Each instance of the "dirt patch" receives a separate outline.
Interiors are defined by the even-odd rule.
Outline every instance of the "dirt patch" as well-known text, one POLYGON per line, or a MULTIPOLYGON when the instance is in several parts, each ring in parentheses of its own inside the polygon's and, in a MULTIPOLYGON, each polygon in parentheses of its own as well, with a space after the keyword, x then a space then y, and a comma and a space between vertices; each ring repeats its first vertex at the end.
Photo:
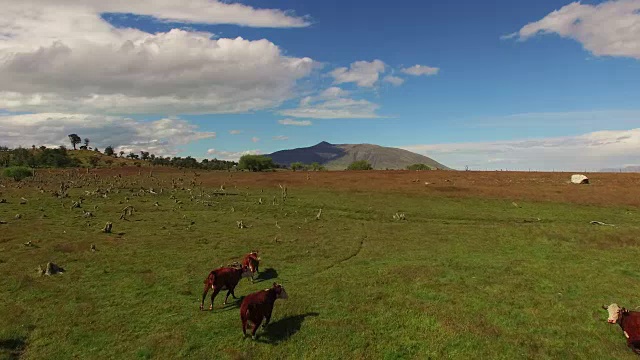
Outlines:
MULTIPOLYGON (((412 171, 400 170, 378 171, 351 171, 299 172, 281 171, 261 173, 240 172, 180 170, 172 168, 153 168, 154 177, 168 179, 183 179, 183 184, 196 183, 208 188, 217 189, 224 184, 228 192, 235 193, 236 189, 266 189, 279 190, 279 185, 288 186, 291 195, 295 195, 295 188, 306 188, 349 191, 354 192, 393 192, 419 194, 430 196, 495 198, 499 199, 560 202, 608 206, 621 205, 640 207, 640 173, 589 173, 590 185, 576 185, 569 182, 572 173, 542 172, 515 172, 431 171, 412 171)), ((90 174, 100 177, 137 177, 140 169, 133 167, 125 167, 114 169, 93 169, 90 174)), ((146 172, 142 171, 142 177, 146 176, 146 172)))

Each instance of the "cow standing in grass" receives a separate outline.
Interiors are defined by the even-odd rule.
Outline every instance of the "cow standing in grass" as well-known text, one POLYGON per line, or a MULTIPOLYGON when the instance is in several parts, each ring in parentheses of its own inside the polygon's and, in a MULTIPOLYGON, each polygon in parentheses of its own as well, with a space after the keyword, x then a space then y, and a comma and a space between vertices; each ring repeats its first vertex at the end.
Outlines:
POLYGON ((221 290, 228 290, 224 303, 226 305, 229 295, 232 295, 234 299, 237 299, 235 295, 234 290, 241 278, 249 278, 252 274, 247 266, 242 266, 240 267, 223 267, 213 270, 204 281, 204 287, 200 310, 204 310, 204 301, 209 289, 212 289, 210 310, 213 310, 213 303, 216 296, 221 290))
POLYGON ((260 257, 258 256, 258 252, 254 250, 245 256, 242 262, 242 266, 247 266, 250 270, 252 274, 251 273, 250 281, 254 283, 254 274, 259 273, 259 267, 260 257))
POLYGON ((257 330, 264 319, 266 320, 263 327, 265 327, 269 324, 276 299, 287 299, 288 296, 285 290, 281 285, 274 282, 273 287, 247 295, 242 302, 240 309, 240 315, 242 323, 242 328, 244 336, 246 337, 247 322, 253 323, 252 337, 255 341, 257 330))
POLYGON ((624 308, 620 308, 617 304, 614 303, 608 306, 603 304, 603 308, 609 312, 608 322, 612 324, 619 324, 627 340, 627 346, 631 348, 635 353, 640 354, 640 312, 630 311, 624 308))

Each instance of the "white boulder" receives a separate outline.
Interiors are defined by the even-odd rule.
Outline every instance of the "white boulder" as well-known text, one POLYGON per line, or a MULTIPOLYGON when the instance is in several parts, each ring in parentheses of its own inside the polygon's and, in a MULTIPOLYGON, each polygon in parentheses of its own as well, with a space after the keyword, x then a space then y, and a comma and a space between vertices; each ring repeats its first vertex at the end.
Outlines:
POLYGON ((571 182, 575 184, 589 184, 589 180, 587 176, 579 174, 575 174, 571 176, 571 182))

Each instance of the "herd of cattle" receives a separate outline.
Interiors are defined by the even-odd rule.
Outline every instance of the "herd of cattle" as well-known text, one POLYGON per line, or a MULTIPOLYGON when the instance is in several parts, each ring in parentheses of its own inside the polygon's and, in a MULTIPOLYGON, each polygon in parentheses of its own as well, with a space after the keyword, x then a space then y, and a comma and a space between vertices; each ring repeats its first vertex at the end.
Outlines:
MULTIPOLYGON (((204 310, 204 301, 210 288, 212 292, 209 310, 213 310, 214 299, 220 291, 227 290, 224 303, 226 305, 230 294, 236 300, 234 290, 242 278, 247 278, 253 283, 254 275, 259 272, 259 266, 260 258, 255 250, 245 255, 241 263, 234 263, 211 271, 205 281, 200 310, 204 310)), ((243 300, 240 307, 240 316, 242 324, 242 330, 245 337, 248 323, 253 323, 252 338, 256 340, 256 332, 265 319, 264 328, 269 324, 276 299, 287 299, 288 296, 283 286, 274 282, 271 288, 249 294, 243 300)), ((627 340, 627 344, 635 353, 640 354, 640 312, 632 311, 620 307, 614 303, 610 305, 603 305, 603 309, 609 312, 608 322, 612 324, 619 324, 627 340)))
MULTIPOLYGON (((212 289, 211 300, 209 310, 213 310, 213 305, 216 295, 222 290, 227 290, 224 305, 226 305, 229 295, 236 299, 234 291, 239 282, 243 278, 248 278, 252 283, 254 280, 254 275, 259 272, 259 265, 260 259, 257 251, 252 251, 243 258, 242 263, 236 263, 223 267, 211 271, 205 281, 200 310, 204 310, 204 302, 209 289, 212 289)), ((242 323, 242 329, 245 337, 249 321, 253 324, 252 334, 252 338, 256 340, 256 333, 263 320, 266 320, 263 327, 266 327, 270 321, 274 304, 276 299, 287 299, 288 296, 283 286, 274 282, 272 287, 267 289, 252 293, 246 296, 243 300, 240 307, 240 315, 242 323)))

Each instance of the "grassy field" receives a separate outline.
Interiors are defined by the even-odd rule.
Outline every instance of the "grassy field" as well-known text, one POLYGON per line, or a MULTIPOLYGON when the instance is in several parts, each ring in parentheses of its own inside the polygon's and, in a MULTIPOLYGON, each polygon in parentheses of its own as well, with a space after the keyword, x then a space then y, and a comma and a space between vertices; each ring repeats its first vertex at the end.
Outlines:
MULTIPOLYGON (((116 169, 109 172, 42 172, 21 185, 2 178, 0 217, 0 265, 0 358, 43 359, 148 359, 458 359, 633 359, 619 327, 607 324, 602 304, 614 302, 632 309, 640 305, 640 236, 640 209, 624 201, 600 205, 553 201, 537 202, 530 192, 518 199, 518 185, 504 185, 505 198, 474 195, 465 191, 434 190, 422 184, 416 191, 403 188, 418 175, 406 173, 401 187, 372 188, 367 173, 351 174, 364 185, 332 186, 328 179, 346 174, 311 174, 310 186, 299 185, 306 173, 255 174, 160 172, 149 178, 148 170, 131 170, 121 177, 114 176, 126 170, 116 169), (223 293, 218 296, 213 312, 198 310, 204 280, 210 270, 238 259, 253 248, 261 250, 261 282, 241 281, 235 292, 239 296, 266 288, 274 281, 284 284, 290 299, 276 301, 272 323, 255 342, 242 336, 238 302, 222 307, 223 293), (62 275, 39 276, 36 267, 52 261, 66 269, 62 275), (72 185, 67 199, 53 196, 61 181, 72 185), (121 210, 128 204, 136 209, 126 220, 119 220, 121 210), (107 221, 113 221, 113 235, 99 232, 107 221), (278 183, 288 186, 288 198, 283 202, 278 183), (614 223, 615 227, 589 225, 592 220, 614 223), (71 204, 83 196, 82 208, 71 209, 71 204), (227 196, 213 194, 224 183, 227 196), (393 220, 397 211, 406 214, 406 220, 393 220), (95 217, 83 218, 83 211, 91 211, 95 217), (249 228, 239 229, 235 223, 240 220, 249 228)), ((517 179, 553 179, 557 175, 530 174, 517 179)), ((590 186, 562 186, 562 192, 582 191, 590 186)), ((474 174, 454 173, 459 185, 474 174)), ((442 190, 454 186, 443 182, 442 190)), ((617 194, 621 200, 631 195, 617 194)))

